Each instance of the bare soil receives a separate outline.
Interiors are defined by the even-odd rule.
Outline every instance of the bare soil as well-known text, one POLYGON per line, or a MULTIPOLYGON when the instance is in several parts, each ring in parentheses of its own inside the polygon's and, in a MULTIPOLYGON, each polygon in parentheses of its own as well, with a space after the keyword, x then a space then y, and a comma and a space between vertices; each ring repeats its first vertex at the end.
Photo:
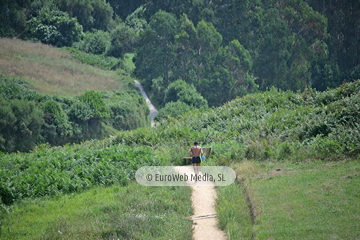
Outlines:
MULTIPOLYGON (((193 240, 225 240, 227 239, 224 232, 218 228, 218 220, 216 217, 216 212, 215 208, 216 204, 216 191, 214 186, 202 186, 202 182, 197 182, 195 183, 188 183, 192 190, 192 194, 191 198, 194 215, 190 217, 193 221, 193 229, 194 227, 193 236, 193 240)), ((185 174, 190 175, 194 172, 192 167, 186 167, 188 168, 180 167, 174 167, 176 171, 180 172, 182 174, 187 173, 185 174)))

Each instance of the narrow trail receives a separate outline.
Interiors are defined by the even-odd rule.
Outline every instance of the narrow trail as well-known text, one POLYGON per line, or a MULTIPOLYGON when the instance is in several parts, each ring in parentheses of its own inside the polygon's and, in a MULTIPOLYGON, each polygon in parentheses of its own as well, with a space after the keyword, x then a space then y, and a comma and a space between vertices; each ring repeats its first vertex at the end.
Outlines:
MULTIPOLYGON (((189 183, 189 185, 192 189, 192 194, 191 198, 194 215, 190 217, 193 221, 194 228, 193 237, 194 240, 225 240, 227 239, 224 232, 218 228, 217 224, 216 211, 215 207, 217 194, 214 186, 202 186, 201 182, 194 183, 196 184, 189 183)), ((145 99, 148 106, 150 110, 150 116, 151 126, 154 127, 154 118, 158 112, 149 99, 142 86, 139 82, 135 80, 135 85, 140 89, 141 93, 145 99)), ((193 172, 193 167, 190 166, 186 168, 182 167, 174 167, 175 170, 183 174, 191 175, 193 172)))
MULTIPOLYGON (((201 181, 196 183, 189 183, 189 185, 192 189, 192 195, 191 197, 194 214, 191 218, 193 221, 194 228, 193 237, 194 240, 225 240, 227 239, 224 232, 218 228, 218 221, 216 215, 216 211, 215 207, 217 194, 214 186, 202 186, 201 181)), ((190 175, 194 172, 193 167, 189 166, 188 168, 180 167, 174 167, 175 170, 182 174, 190 175)))
POLYGON ((138 87, 143 97, 144 97, 147 104, 150 110, 150 114, 149 116, 152 128, 154 125, 154 119, 155 117, 158 112, 157 110, 153 105, 149 99, 142 86, 137 80, 133 80, 135 81, 135 86, 138 87))

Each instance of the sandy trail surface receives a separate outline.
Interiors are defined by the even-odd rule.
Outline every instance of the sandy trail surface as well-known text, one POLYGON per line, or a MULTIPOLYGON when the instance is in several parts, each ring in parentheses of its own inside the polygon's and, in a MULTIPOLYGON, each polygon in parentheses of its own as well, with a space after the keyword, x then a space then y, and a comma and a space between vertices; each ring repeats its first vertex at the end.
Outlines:
MULTIPOLYGON (((217 225, 216 210, 215 211, 216 199, 216 191, 214 186, 209 186, 208 182, 205 187, 201 182, 194 183, 189 181, 188 184, 192 189, 192 195, 191 197, 194 214, 191 218, 193 221, 194 230, 193 235, 193 240, 225 240, 227 239, 223 231, 220 230, 217 225)), ((150 110, 150 116, 151 126, 154 126, 154 118, 158 112, 149 99, 140 83, 135 80, 135 85, 140 89, 141 93, 145 99, 148 106, 150 110)), ((182 174, 192 175, 194 172, 192 165, 187 167, 174 167, 176 171, 182 174)))
MULTIPOLYGON (((216 216, 216 212, 215 208, 216 202, 216 191, 214 186, 209 186, 208 182, 205 187, 201 182, 192 183, 194 182, 187 182, 192 189, 192 195, 191 197, 194 214, 191 218, 193 221, 194 230, 193 235, 193 240, 225 240, 227 239, 224 232, 218 228, 218 222, 216 216)), ((190 175, 194 173, 193 166, 187 167, 174 167, 175 170, 182 174, 190 175)))

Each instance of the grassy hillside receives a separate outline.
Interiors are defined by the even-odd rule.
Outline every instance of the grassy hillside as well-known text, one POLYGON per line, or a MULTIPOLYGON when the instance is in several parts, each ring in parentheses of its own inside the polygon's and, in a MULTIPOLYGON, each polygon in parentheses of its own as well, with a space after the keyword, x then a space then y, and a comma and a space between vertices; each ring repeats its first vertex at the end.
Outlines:
MULTIPOLYGON (((191 224, 184 218, 190 215, 189 203, 184 200, 190 198, 189 188, 150 188, 134 184, 133 173, 140 167, 146 165, 182 165, 188 148, 195 139, 203 146, 212 147, 212 154, 205 164, 210 165, 228 165, 237 172, 237 182, 227 187, 219 187, 217 208, 220 224, 231 239, 355 239, 359 238, 360 171, 360 80, 326 92, 317 92, 309 88, 304 93, 283 92, 276 89, 239 98, 215 109, 194 111, 179 117, 159 122, 155 128, 143 128, 120 132, 112 138, 101 141, 93 141, 78 145, 53 148, 43 146, 28 153, 3 154, 1 158, 0 177, 8 180, 0 184, 0 195, 3 203, 1 213, 1 236, 10 239, 19 236, 32 236, 47 238, 77 237, 82 240, 85 233, 95 240, 100 236, 105 239, 121 238, 140 239, 168 239, 171 235, 175 239, 183 233, 191 233, 191 224), (70 209, 59 215, 50 211, 44 214, 40 207, 50 209, 57 205, 53 212, 61 212, 61 208, 68 209, 67 203, 75 205, 87 198, 88 194, 93 195, 95 200, 86 209, 80 208, 78 214, 70 209), (165 234, 161 227, 166 220, 180 227, 168 227, 165 234), (26 220, 32 218, 38 232, 32 233, 33 226, 26 220), (90 217, 92 226, 84 225, 84 219, 90 217), (114 196, 120 201, 108 202, 114 196), (66 224, 66 219, 72 219, 73 224, 66 224), (107 204, 103 209, 100 201, 107 204), (131 209, 125 207, 133 202, 131 209)), ((190 235, 184 235, 184 239, 191 239, 190 235)))
POLYGON ((273 89, 267 92, 245 96, 210 111, 199 111, 186 114, 179 118, 160 122, 156 129, 141 129, 119 134, 115 141, 133 146, 142 145, 152 146, 157 154, 172 160, 176 164, 183 164, 181 156, 186 156, 186 150, 193 140, 199 140, 202 146, 212 147, 212 156, 206 164, 231 166, 237 173, 237 184, 218 188, 218 204, 217 208, 221 226, 231 239, 356 239, 360 237, 358 217, 360 213, 360 171, 360 80, 326 92, 317 92, 309 89, 302 93, 283 92, 273 89))
POLYGON ((100 55, 88 54, 72 48, 61 49, 38 43, 5 38, 0 40, 0 114, 3 121, 0 130, 0 150, 5 152, 28 151, 40 144, 47 143, 54 145, 62 145, 68 143, 76 143, 95 138, 100 140, 118 130, 127 130, 149 125, 149 110, 142 96, 134 84, 134 79, 130 77, 132 55, 124 60, 100 55))
POLYGON ((43 44, 24 41, 17 39, 0 38, 0 71, 3 75, 15 77, 20 77, 25 79, 35 86, 36 90, 43 93, 55 94, 62 96, 72 96, 80 94, 87 90, 111 91, 116 90, 125 90, 129 89, 127 85, 133 80, 126 74, 125 70, 119 69, 116 71, 107 71, 112 67, 119 63, 119 60, 112 58, 102 58, 96 55, 86 54, 81 55, 79 52, 73 52, 43 44), (98 66, 92 66, 88 63, 91 63, 98 66))

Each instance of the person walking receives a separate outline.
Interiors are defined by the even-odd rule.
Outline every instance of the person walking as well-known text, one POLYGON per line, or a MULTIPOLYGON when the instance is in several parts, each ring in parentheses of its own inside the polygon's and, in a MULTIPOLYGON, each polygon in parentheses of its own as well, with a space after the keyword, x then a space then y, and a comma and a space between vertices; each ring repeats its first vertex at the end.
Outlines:
POLYGON ((195 141, 193 146, 189 149, 188 153, 192 158, 192 163, 194 168, 195 174, 198 174, 199 172, 199 168, 201 160, 201 157, 203 154, 202 148, 199 146, 197 141, 195 141))

